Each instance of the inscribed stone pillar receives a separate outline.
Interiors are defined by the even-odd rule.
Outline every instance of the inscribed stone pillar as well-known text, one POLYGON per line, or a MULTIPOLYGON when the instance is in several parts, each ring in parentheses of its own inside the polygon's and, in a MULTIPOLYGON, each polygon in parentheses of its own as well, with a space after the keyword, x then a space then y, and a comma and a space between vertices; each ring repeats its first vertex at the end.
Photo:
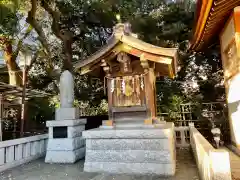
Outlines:
POLYGON ((72 74, 67 70, 63 72, 60 78, 60 99, 61 107, 64 108, 69 108, 73 107, 74 95, 74 82, 72 74))
POLYGON ((63 120, 63 119, 67 120, 71 120, 75 119, 79 117, 79 109, 73 107, 74 97, 74 84, 73 75, 67 70, 63 72, 60 78, 60 108, 57 108, 56 110, 55 119, 58 120, 63 120))

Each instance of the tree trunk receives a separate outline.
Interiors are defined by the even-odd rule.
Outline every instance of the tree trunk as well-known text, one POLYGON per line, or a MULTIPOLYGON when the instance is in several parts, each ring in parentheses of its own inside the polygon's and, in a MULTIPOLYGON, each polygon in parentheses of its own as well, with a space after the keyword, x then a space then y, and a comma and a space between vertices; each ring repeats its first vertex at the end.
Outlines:
POLYGON ((73 67, 72 62, 72 44, 71 40, 63 40, 64 48, 64 50, 63 50, 65 54, 65 58, 63 62, 63 69, 66 70, 72 71, 73 67))
POLYGON ((4 59, 7 66, 9 77, 9 83, 10 85, 21 86, 22 83, 21 78, 21 72, 19 67, 16 62, 16 58, 13 52, 12 45, 10 41, 5 41, 4 46, 4 59))

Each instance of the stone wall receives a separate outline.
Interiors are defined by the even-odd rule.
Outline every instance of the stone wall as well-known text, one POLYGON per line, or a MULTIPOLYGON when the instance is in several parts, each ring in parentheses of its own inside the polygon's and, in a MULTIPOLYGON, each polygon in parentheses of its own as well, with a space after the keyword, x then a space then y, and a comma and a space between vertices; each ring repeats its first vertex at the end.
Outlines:
POLYGON ((195 127, 190 127, 190 141, 191 145, 195 158, 200 176, 202 180, 231 180, 231 172, 229 154, 227 151, 223 150, 218 150, 213 147, 201 134, 195 127))
POLYGON ((46 151, 46 146, 48 139, 48 134, 43 134, 45 135, 39 135, 23 138, 0 142, 0 172, 4 171, 7 169, 26 163, 44 156, 46 151))

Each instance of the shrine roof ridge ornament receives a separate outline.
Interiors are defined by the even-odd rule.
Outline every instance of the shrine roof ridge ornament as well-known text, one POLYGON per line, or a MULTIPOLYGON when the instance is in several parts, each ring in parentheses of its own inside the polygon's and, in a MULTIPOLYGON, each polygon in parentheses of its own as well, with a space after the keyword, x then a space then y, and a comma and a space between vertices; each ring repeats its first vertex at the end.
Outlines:
POLYGON ((153 61, 157 63, 161 63, 170 65, 173 64, 173 72, 175 73, 177 64, 178 50, 177 48, 165 48, 156 46, 145 42, 139 39, 137 34, 133 33, 131 27, 131 23, 117 23, 113 28, 113 32, 107 41, 108 42, 97 51, 85 59, 76 63, 74 66, 75 71, 80 71, 78 70, 85 68, 84 73, 82 69, 82 74, 88 73, 90 70, 85 67, 95 64, 105 58, 111 56, 116 56, 120 51, 124 51, 129 54, 131 54, 140 58, 143 54, 149 54, 146 56, 146 60, 153 61))
POLYGON ((214 44, 223 28, 225 23, 226 23, 232 12, 235 7, 240 6, 240 0, 198 0, 195 15, 195 25, 193 33, 193 36, 189 46, 190 51, 191 50, 200 51, 214 44))

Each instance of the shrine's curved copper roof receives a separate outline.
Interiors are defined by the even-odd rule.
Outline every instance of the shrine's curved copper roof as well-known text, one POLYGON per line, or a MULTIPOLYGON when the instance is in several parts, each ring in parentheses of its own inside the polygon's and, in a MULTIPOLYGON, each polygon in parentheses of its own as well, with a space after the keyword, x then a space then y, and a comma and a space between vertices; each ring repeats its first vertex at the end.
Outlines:
POLYGON ((199 0, 197 1, 196 16, 196 23, 194 28, 193 37, 190 45, 190 49, 198 51, 200 51, 208 47, 213 43, 218 40, 219 36, 220 33, 234 8, 240 5, 240 0, 199 0))
POLYGON ((173 74, 176 74, 177 62, 177 48, 164 48, 156 46, 153 45, 145 42, 137 38, 137 35, 132 33, 131 31, 127 32, 126 29, 125 24, 118 24, 114 27, 114 31, 112 35, 109 39, 106 45, 105 45, 99 50, 84 60, 78 62, 74 65, 75 71, 81 71, 81 75, 86 73, 90 71, 89 70, 85 71, 82 70, 88 66, 90 67, 97 66, 97 63, 106 58, 116 56, 119 52, 123 50, 128 53, 135 56, 139 57, 139 58, 144 55, 148 61, 153 61, 156 63, 160 63, 165 64, 171 66, 171 70, 173 74), (124 47, 118 48, 122 45, 124 45, 124 47))

